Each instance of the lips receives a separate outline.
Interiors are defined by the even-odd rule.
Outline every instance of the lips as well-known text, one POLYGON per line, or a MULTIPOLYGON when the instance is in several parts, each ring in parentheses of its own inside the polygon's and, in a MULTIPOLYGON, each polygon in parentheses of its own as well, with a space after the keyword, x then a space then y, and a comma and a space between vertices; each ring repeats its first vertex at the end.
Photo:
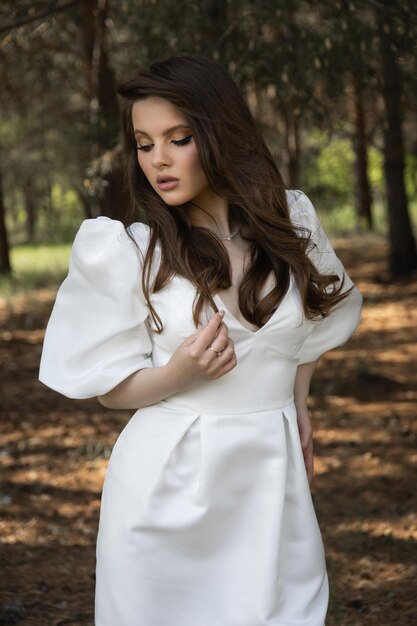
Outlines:
POLYGON ((175 181, 177 181, 180 179, 171 176, 165 175, 161 175, 157 177, 157 184, 175 181))
POLYGON ((176 188, 179 183, 179 179, 171 176, 165 175, 161 175, 157 177, 157 185, 160 190, 166 192, 176 188))

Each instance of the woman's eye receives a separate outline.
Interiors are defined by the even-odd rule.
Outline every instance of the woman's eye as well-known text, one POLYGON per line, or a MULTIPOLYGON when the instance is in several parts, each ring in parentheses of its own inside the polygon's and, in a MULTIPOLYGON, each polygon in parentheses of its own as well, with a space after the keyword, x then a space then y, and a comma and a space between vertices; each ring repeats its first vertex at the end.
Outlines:
MULTIPOLYGON (((172 144, 173 143, 180 146, 188 144, 191 140, 192 139, 192 135, 191 135, 179 140, 172 140, 172 144)), ((151 145, 137 146, 137 149, 145 152, 149 152, 151 149, 153 144, 149 144, 151 145)))
POLYGON ((179 145, 184 145, 188 143, 189 143, 192 138, 192 135, 190 135, 180 140, 172 140, 174 144, 179 145))

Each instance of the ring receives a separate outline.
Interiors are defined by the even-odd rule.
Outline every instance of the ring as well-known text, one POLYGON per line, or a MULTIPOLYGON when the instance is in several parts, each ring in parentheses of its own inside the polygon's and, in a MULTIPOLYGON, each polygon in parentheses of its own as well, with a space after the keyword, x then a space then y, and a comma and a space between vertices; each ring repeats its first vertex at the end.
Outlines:
POLYGON ((210 349, 215 352, 217 356, 220 356, 222 354, 223 350, 217 350, 211 346, 209 346, 210 349))

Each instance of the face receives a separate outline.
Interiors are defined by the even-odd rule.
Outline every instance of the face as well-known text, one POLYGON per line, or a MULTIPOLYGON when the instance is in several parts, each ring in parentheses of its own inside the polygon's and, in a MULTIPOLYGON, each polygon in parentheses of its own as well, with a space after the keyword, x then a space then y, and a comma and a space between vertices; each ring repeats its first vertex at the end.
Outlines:
POLYGON ((198 197, 206 193, 209 187, 206 176, 201 166, 195 142, 190 129, 185 118, 177 108, 168 101, 160 97, 152 96, 134 103, 132 110, 132 120, 138 149, 137 156, 139 165, 146 177, 157 194, 169 205, 179 205, 192 200, 198 201, 198 197), (164 176, 172 177, 178 180, 167 183, 159 182, 157 177, 162 177, 162 182, 164 176))

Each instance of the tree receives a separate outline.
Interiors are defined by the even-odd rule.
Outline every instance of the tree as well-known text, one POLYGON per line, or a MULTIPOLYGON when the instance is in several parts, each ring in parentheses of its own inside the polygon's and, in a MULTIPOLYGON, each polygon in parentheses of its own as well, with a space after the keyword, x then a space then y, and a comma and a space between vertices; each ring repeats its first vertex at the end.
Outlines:
POLYGON ((415 241, 413 236, 408 209, 408 202, 405 188, 404 173, 404 144, 402 128, 402 110, 401 103, 403 87, 401 72, 398 62, 398 51, 395 28, 399 21, 398 9, 402 8, 402 2, 395 6, 380 3, 375 9, 379 40, 381 72, 380 77, 380 87, 385 109, 384 132, 384 167, 387 195, 387 204, 389 223, 389 234, 390 246, 389 263, 391 272, 397 276, 407 275, 417 268, 417 257, 415 241))
POLYGON ((352 143, 355 154, 355 176, 356 184, 355 203, 359 230, 364 224, 369 231, 373 228, 373 221, 371 209, 372 200, 372 196, 368 173, 368 157, 366 127, 366 117, 363 93, 362 82, 361 78, 352 74, 351 81, 347 84, 348 106, 348 117, 351 122, 353 130, 352 135, 352 143))
POLYGON ((9 248, 7 232, 5 220, 5 211, 4 198, 2 177, 2 173, 0 168, 0 275, 9 275, 11 272, 11 267, 9 253, 9 248))

